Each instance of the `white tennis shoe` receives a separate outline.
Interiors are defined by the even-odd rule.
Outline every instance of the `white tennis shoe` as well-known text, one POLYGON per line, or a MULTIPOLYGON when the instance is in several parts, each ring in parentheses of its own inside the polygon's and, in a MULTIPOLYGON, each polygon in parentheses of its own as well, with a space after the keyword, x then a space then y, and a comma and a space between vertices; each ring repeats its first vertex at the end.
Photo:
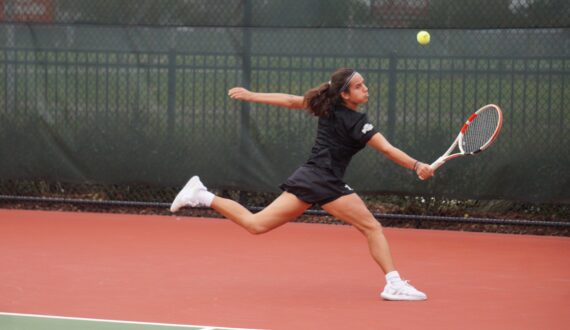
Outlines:
POLYGON ((390 300, 396 300, 400 301, 402 300, 409 301, 413 301, 426 300, 428 295, 418 290, 408 283, 408 281, 401 281, 397 284, 393 284, 387 283, 383 291, 380 295, 383 299, 390 300))
POLYGON ((200 191, 207 191, 207 188, 203 185, 198 176, 193 176, 186 184, 183 188, 177 195, 171 205, 170 210, 172 213, 176 212, 183 207, 188 206, 192 207, 205 206, 203 202, 200 199, 200 191))

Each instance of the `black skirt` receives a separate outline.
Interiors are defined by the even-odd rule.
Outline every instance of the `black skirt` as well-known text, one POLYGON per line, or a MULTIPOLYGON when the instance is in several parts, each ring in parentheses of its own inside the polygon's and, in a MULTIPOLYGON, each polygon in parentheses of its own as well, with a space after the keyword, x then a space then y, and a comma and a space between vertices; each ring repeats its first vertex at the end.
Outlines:
POLYGON ((283 190, 293 194, 301 200, 310 204, 314 204, 323 205, 333 201, 342 196, 354 193, 354 190, 334 174, 332 170, 308 165, 302 165, 279 187, 283 190))

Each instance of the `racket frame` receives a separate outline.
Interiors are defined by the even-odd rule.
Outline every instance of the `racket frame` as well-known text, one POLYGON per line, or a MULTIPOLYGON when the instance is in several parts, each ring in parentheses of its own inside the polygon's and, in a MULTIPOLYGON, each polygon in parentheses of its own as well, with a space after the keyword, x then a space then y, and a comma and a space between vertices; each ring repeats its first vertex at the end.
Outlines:
POLYGON ((430 165, 434 171, 440 167, 449 160, 463 156, 474 155, 488 148, 494 141, 498 135, 502 127, 503 121, 502 111, 501 111, 500 107, 494 104, 489 104, 482 107, 472 114, 464 124, 461 129, 458 135, 447 151, 440 157, 430 165), (498 120, 498 124, 494 132, 489 140, 478 149, 472 152, 467 153, 463 148, 463 138, 470 125, 481 112, 486 110, 489 107, 494 107, 497 111, 499 119, 498 120), (459 149, 459 152, 451 154, 457 145, 459 149))

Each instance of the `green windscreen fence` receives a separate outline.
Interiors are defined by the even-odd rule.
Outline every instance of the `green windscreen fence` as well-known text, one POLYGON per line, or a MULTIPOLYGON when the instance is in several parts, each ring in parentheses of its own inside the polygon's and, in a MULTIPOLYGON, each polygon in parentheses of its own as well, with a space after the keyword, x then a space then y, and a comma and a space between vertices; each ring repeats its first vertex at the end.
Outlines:
POLYGON ((303 94, 307 89, 329 80, 330 74, 341 66, 355 68, 365 77, 371 100, 362 109, 392 144, 424 162, 432 162, 447 149, 468 115, 491 102, 503 108, 504 122, 501 134, 493 147, 476 157, 464 157, 443 166, 432 181, 424 182, 371 149, 357 154, 347 172, 346 181, 359 192, 564 203, 570 203, 570 2, 563 0, 485 0, 477 1, 423 0, 282 1, 262 0, 136 0, 0 0, 0 195, 40 196, 48 185, 66 196, 66 184, 104 187, 111 199, 170 201, 172 192, 197 173, 210 188, 270 193, 307 158, 315 136, 317 119, 304 112, 234 101, 227 97, 228 88, 242 86, 258 91, 303 94), (431 32, 431 44, 419 46, 415 34, 422 28, 431 32), (147 188, 130 192, 130 186, 147 188))

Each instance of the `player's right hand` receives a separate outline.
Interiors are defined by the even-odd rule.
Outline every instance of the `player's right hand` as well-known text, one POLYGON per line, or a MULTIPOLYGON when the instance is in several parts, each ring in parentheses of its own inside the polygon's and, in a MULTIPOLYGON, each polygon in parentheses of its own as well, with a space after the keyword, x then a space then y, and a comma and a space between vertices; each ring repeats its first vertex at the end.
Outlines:
POLYGON ((434 175, 434 170, 430 165, 423 163, 420 162, 416 170, 416 173, 421 180, 426 180, 430 178, 434 175))

